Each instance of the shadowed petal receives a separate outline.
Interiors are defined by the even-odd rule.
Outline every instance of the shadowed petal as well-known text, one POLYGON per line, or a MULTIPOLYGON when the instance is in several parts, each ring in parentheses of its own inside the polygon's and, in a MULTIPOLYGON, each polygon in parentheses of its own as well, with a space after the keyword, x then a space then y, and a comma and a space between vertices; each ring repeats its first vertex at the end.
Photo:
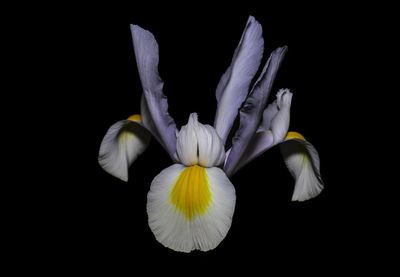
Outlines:
POLYGON ((249 143, 255 134, 261 120, 262 112, 265 107, 275 77, 285 53, 286 54, 287 46, 278 48, 272 52, 259 78, 256 82, 249 96, 246 100, 244 105, 240 111, 240 122, 239 127, 234 136, 231 150, 229 156, 227 157, 224 169, 228 176, 231 176, 235 168, 239 162, 249 143))
POLYGON ((275 145, 283 141, 287 133, 290 122, 290 110, 292 97, 292 93, 287 89, 280 89, 277 94, 277 99, 266 108, 263 113, 263 119, 256 133, 249 143, 245 151, 239 161, 238 165, 232 170, 231 175, 251 161, 259 156, 275 145))
POLYGON ((128 171, 129 167, 140 154, 144 152, 148 145, 151 137, 150 133, 140 124, 140 117, 136 116, 132 116, 127 120, 121 120, 111 126, 107 132, 101 144, 99 153, 98 162, 103 169, 110 174, 124 181, 128 181, 128 171))
POLYGON ((315 197, 320 194, 324 187, 320 173, 320 161, 318 153, 312 144, 305 140, 303 136, 295 132, 289 132, 284 142, 279 145, 285 162, 291 174, 295 180, 295 186, 292 198, 292 201, 304 201, 315 197))
POLYGON ((268 131, 257 132, 251 140, 245 152, 241 158, 237 166, 232 170, 231 175, 231 176, 234 174, 244 166, 250 162, 264 153, 272 147, 274 146, 272 133, 270 130, 266 130, 268 131))

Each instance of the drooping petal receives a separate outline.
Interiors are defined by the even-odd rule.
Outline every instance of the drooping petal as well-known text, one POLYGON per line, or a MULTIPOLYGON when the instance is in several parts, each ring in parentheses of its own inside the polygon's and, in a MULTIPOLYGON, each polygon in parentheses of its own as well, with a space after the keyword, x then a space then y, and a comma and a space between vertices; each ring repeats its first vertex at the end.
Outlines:
POLYGON ((230 177, 239 162, 249 143, 255 134, 261 120, 262 112, 265 107, 275 77, 285 53, 286 53, 287 47, 281 47, 272 52, 259 78, 256 82, 249 96, 240 111, 240 122, 239 127, 234 136, 231 150, 224 166, 224 170, 230 177))
POLYGON ((290 172, 296 181, 294 191, 292 198, 292 201, 304 201, 315 197, 320 194, 324 186, 320 173, 320 161, 318 153, 311 143, 305 140, 303 136, 295 132, 289 132, 285 140, 286 141, 279 145, 285 162, 290 172))
POLYGON ((128 181, 128 170, 130 166, 140 154, 144 152, 148 145, 151 137, 150 133, 141 124, 141 120, 139 115, 135 115, 128 118, 128 120, 121 120, 111 126, 102 141, 100 148, 98 160, 101 167, 110 174, 124 181, 128 181))
POLYGON ((147 209, 149 225, 157 240, 166 247, 170 248, 176 251, 187 252, 197 249, 203 251, 207 251, 215 248, 225 237, 230 228, 234 211, 236 198, 234 187, 221 169, 217 168, 206 168, 196 165, 189 167, 185 167, 179 164, 175 164, 165 169, 157 176, 153 180, 148 196, 147 209))
POLYGON ((192 113, 189 117, 188 124, 182 127, 178 134, 177 143, 177 159, 183 164, 187 166, 198 164, 204 167, 213 167, 221 165, 224 161, 225 157, 225 150, 220 138, 213 127, 209 125, 204 125, 198 122, 198 118, 196 113, 192 113))
POLYGON ((222 77, 217 87, 216 96, 218 103, 214 126, 218 133, 224 144, 228 136, 239 109, 248 94, 250 84, 260 65, 264 47, 264 42, 262 36, 262 27, 251 15, 248 20, 240 41, 234 53, 231 64, 222 77))
POLYGON ((167 98, 163 93, 163 82, 158 73, 159 52, 158 45, 153 35, 148 31, 136 25, 131 25, 131 29, 134 48, 136 60, 140 77, 145 98, 145 102, 148 112, 144 120, 144 124, 162 144, 172 158, 176 149, 176 134, 175 136, 176 127, 175 122, 168 112, 168 105, 167 98))

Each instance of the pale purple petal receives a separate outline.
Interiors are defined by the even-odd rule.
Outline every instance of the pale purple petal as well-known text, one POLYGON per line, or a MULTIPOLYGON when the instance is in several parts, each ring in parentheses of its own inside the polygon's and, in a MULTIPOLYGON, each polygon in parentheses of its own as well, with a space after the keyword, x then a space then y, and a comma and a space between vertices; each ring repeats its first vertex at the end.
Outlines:
POLYGON ((237 130, 233 139, 232 148, 225 164, 224 169, 228 176, 231 176, 235 168, 238 164, 249 143, 255 134, 261 120, 262 112, 265 107, 275 77, 285 53, 286 53, 287 47, 280 47, 273 51, 266 64, 259 78, 256 82, 249 96, 246 100, 244 105, 240 111, 240 120, 239 129, 237 130))
POLYGON ((145 96, 142 93, 141 102, 141 112, 142 122, 143 124, 146 128, 156 139, 162 146, 166 149, 166 148, 163 141, 160 136, 152 119, 152 117, 149 110, 145 96))
POLYGON ((148 115, 151 115, 144 122, 145 125, 161 143, 172 158, 176 149, 176 137, 175 133, 176 127, 175 122, 168 112, 168 105, 167 98, 163 93, 163 82, 158 73, 159 52, 158 45, 153 35, 149 32, 136 25, 131 25, 132 37, 136 60, 144 94, 148 110, 148 115), (153 126, 147 126, 152 122, 153 126))
POLYGON ((244 153, 240 159, 239 162, 236 167, 232 170, 231 175, 235 174, 237 171, 256 158, 264 153, 272 147, 274 146, 274 142, 272 132, 268 130, 267 131, 257 132, 253 137, 247 147, 244 153))
POLYGON ((292 94, 288 89, 280 89, 277 94, 277 99, 264 110, 262 121, 256 133, 250 141, 237 166, 233 170, 231 174, 233 174, 248 163, 275 145, 282 142, 288 131, 290 120, 290 109, 292 94))
POLYGON ((239 109, 248 94, 250 84, 260 65, 264 47, 264 42, 262 36, 262 26, 250 15, 240 41, 236 49, 230 66, 221 78, 216 91, 216 96, 218 103, 214 126, 218 134, 221 138, 224 144, 228 136, 235 119, 237 117, 239 109))

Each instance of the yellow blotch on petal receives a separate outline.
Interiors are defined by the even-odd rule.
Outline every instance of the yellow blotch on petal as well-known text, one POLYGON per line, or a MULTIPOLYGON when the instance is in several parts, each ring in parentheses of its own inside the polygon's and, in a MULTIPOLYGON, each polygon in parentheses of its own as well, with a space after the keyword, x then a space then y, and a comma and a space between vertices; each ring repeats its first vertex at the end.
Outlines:
POLYGON ((197 165, 193 165, 184 169, 179 176, 170 193, 170 200, 175 207, 181 212, 183 213, 187 220, 191 220, 195 216, 204 214, 207 210, 211 201, 211 193, 207 173, 205 168, 197 165))
POLYGON ((142 121, 141 115, 137 114, 133 114, 135 115, 130 115, 132 116, 128 117, 128 120, 136 122, 141 123, 142 121))
POLYGON ((292 132, 288 132, 286 137, 285 140, 295 139, 304 140, 305 140, 304 136, 299 133, 291 131, 292 132))

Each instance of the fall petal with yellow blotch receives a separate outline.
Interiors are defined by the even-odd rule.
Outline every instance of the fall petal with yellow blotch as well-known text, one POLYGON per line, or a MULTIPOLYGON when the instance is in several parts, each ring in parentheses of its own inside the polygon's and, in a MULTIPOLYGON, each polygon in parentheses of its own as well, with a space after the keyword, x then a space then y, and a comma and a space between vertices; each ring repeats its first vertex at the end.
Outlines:
POLYGON ((137 157, 145 151, 148 146, 151 136, 150 134, 142 124, 141 116, 136 114, 131 116, 126 120, 119 121, 112 125, 108 130, 102 141, 99 152, 98 161, 101 167, 110 174, 124 181, 128 181, 128 170, 131 164, 135 161, 137 157))
POLYGON ((157 240, 163 245, 176 251, 187 252, 197 249, 203 251, 207 251, 215 248, 225 237, 231 225, 236 200, 235 189, 223 171, 219 168, 214 167, 210 168, 206 168, 196 165, 186 167, 180 164, 174 164, 164 170, 154 178, 148 196, 147 209, 149 225, 157 240))
POLYGON ((324 187, 320 172, 320 161, 318 153, 312 144, 307 141, 304 136, 296 132, 288 132, 288 133, 284 142, 279 145, 285 162, 291 174, 295 180, 295 186, 292 198, 292 201, 304 201, 315 197, 320 194, 324 187))

